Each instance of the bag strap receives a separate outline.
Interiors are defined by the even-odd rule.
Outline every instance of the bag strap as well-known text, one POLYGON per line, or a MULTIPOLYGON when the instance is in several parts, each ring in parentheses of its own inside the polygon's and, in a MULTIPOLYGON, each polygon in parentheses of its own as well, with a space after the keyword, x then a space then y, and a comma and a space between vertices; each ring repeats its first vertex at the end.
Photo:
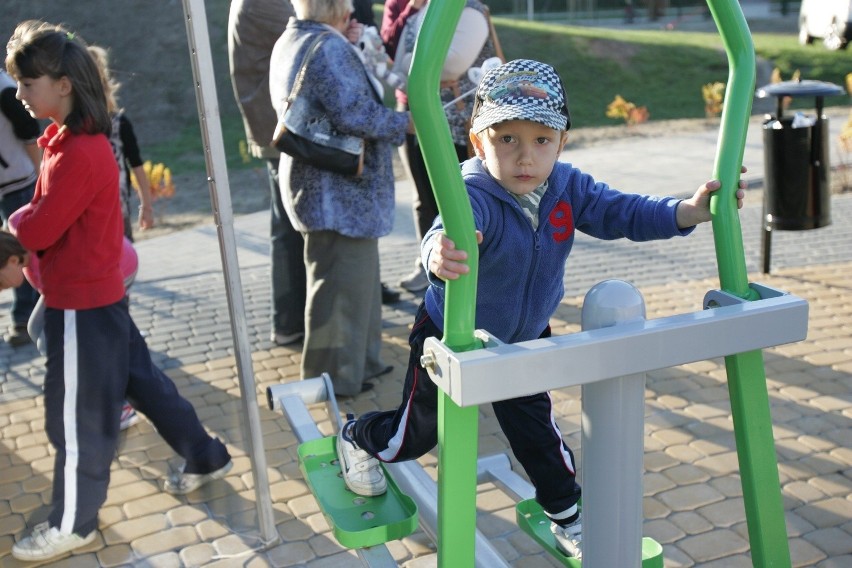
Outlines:
POLYGON ((488 6, 484 6, 485 10, 485 14, 489 28, 489 35, 495 50, 496 56, 500 58, 503 63, 506 63, 506 59, 502 50, 502 48, 497 35, 496 30, 491 18, 490 9, 488 6))
POLYGON ((293 85, 287 99, 288 104, 292 103, 302 86, 308 63, 311 59, 318 49, 323 38, 331 33, 326 31, 318 33, 308 48, 293 85))

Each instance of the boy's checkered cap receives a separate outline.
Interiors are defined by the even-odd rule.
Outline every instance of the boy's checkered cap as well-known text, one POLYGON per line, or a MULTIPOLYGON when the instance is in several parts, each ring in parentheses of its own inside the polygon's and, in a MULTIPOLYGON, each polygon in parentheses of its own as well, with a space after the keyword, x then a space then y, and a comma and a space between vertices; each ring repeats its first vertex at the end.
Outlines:
POLYGON ((570 129, 570 120, 563 83, 551 65, 531 60, 517 59, 502 65, 486 73, 477 88, 472 116, 472 131, 478 133, 498 123, 513 120, 527 120, 539 123, 559 131, 570 129))

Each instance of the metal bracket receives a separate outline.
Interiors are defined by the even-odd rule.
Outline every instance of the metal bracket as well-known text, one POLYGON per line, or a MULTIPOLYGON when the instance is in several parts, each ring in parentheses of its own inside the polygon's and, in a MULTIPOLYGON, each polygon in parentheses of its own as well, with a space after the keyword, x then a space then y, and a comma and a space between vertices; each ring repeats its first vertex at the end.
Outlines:
MULTIPOLYGON (((737 305, 751 301, 721 290, 711 290, 706 293, 703 302, 703 309, 711 309, 728 306, 737 305)), ((752 283, 748 286, 753 290, 757 292, 761 300, 779 297, 789 295, 789 293, 775 288, 757 283, 752 283)))

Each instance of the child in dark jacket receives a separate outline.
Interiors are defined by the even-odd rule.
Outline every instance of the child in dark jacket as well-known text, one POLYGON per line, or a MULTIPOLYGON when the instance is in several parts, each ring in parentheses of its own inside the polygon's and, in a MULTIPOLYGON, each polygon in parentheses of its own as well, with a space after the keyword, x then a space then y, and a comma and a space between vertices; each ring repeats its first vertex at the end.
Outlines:
POLYGON ((25 281, 24 270, 27 266, 29 262, 29 253, 12 234, 4 230, 0 230, 0 291, 7 289, 13 289, 19 287, 25 281))
POLYGON ((48 519, 12 547, 12 555, 19 560, 46 561, 92 542, 96 535, 98 511, 106 499, 111 463, 117 446, 120 418, 125 398, 150 419, 161 436, 186 462, 182 472, 166 481, 165 490, 174 494, 185 494, 214 479, 223 478, 233 464, 225 445, 205 432, 192 406, 179 395, 173 382, 153 365, 146 345, 129 314, 120 264, 123 236, 123 225, 118 188, 118 167, 107 137, 111 123, 97 66, 81 40, 62 27, 36 21, 19 23, 7 46, 6 68, 17 81, 19 97, 33 117, 52 121, 37 142, 45 153, 32 204, 17 222, 17 236, 24 248, 38 255, 45 306, 46 370, 44 387, 45 431, 56 451, 51 508, 48 519))
MULTIPOLYGON (((462 173, 472 206, 479 245, 479 279, 477 289, 476 324, 507 344, 550 336, 549 320, 562 298, 565 266, 577 230, 602 239, 626 238, 642 241, 690 234, 696 224, 710 220, 709 199, 720 183, 710 180, 686 200, 620 193, 559 159, 566 142, 570 119, 563 84, 552 66, 531 60, 515 60, 486 73, 477 89, 470 138, 477 156, 463 164, 462 173)), ((360 495, 378 495, 387 489, 380 463, 416 459, 432 449, 437 441, 437 388, 420 362, 426 338, 443 335, 445 280, 453 280, 469 271, 466 254, 444 235, 440 217, 422 242, 422 260, 431 282, 418 312, 409 340, 411 351, 401 405, 395 411, 373 412, 346 423, 338 439, 338 453, 347 486, 360 495)), ((552 416, 552 399, 547 392, 493 403, 494 413, 514 452, 536 489, 536 498, 552 522, 550 527, 563 554, 581 558, 580 488, 575 479, 575 460, 552 416)), ((740 188, 735 196, 741 208, 743 193, 740 188)))

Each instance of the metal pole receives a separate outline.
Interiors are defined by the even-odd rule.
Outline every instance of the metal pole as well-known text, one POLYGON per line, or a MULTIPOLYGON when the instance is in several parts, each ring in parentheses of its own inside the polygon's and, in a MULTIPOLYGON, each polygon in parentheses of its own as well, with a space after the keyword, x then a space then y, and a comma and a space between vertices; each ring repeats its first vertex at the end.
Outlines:
MULTIPOLYGON (((726 357, 725 362, 750 545, 754 565, 760 567, 787 567, 791 564, 777 464, 765 372, 761 351, 757 350, 726 357)), ((708 4, 722 38, 730 64, 728 88, 725 99, 714 174, 723 184, 711 201, 712 221, 721 288, 737 297, 752 300, 760 296, 748 285, 741 232, 734 195, 737 190, 755 84, 755 62, 753 42, 740 5, 734 0, 708 0, 708 4)))
MULTIPOLYGON (((640 568, 642 561, 644 406, 645 374, 639 373, 582 385, 582 470, 584 507, 582 512, 584 568, 640 568)), ((609 280, 595 285, 585 296, 582 311, 582 331, 606 328, 646 319, 644 299, 638 289, 625 281, 609 280)))
MULTIPOLYGON (((443 342, 460 352, 480 348, 482 343, 474 338, 478 253, 471 206, 465 190, 439 94, 440 73, 464 5, 464 0, 434 0, 428 10, 416 42, 409 85, 409 101, 425 163, 447 234, 460 249, 468 253, 470 272, 461 278, 447 282, 443 342)), ((476 500, 476 464, 478 433, 478 410, 476 406, 461 409, 442 391, 438 401, 439 484, 438 491, 438 563, 441 568, 459 568, 475 565, 476 500)))
POLYGON ((754 93, 756 64, 751 36, 740 6, 736 0, 708 0, 708 5, 715 20, 728 56, 730 67, 728 81, 721 119, 720 133, 713 175, 722 182, 722 186, 711 199, 712 226, 722 289, 742 298, 755 300, 759 297, 748 286, 741 227, 736 204, 735 194, 738 188, 748 125, 754 93))
POLYGON ((256 390, 252 366, 240 277, 225 155, 205 9, 203 0, 184 0, 183 4, 205 156, 211 200, 221 253, 240 388, 242 405, 241 422, 247 453, 250 457, 254 479, 255 498, 262 543, 265 547, 280 541, 274 520, 256 390), (218 183, 223 191, 217 190, 218 183))

